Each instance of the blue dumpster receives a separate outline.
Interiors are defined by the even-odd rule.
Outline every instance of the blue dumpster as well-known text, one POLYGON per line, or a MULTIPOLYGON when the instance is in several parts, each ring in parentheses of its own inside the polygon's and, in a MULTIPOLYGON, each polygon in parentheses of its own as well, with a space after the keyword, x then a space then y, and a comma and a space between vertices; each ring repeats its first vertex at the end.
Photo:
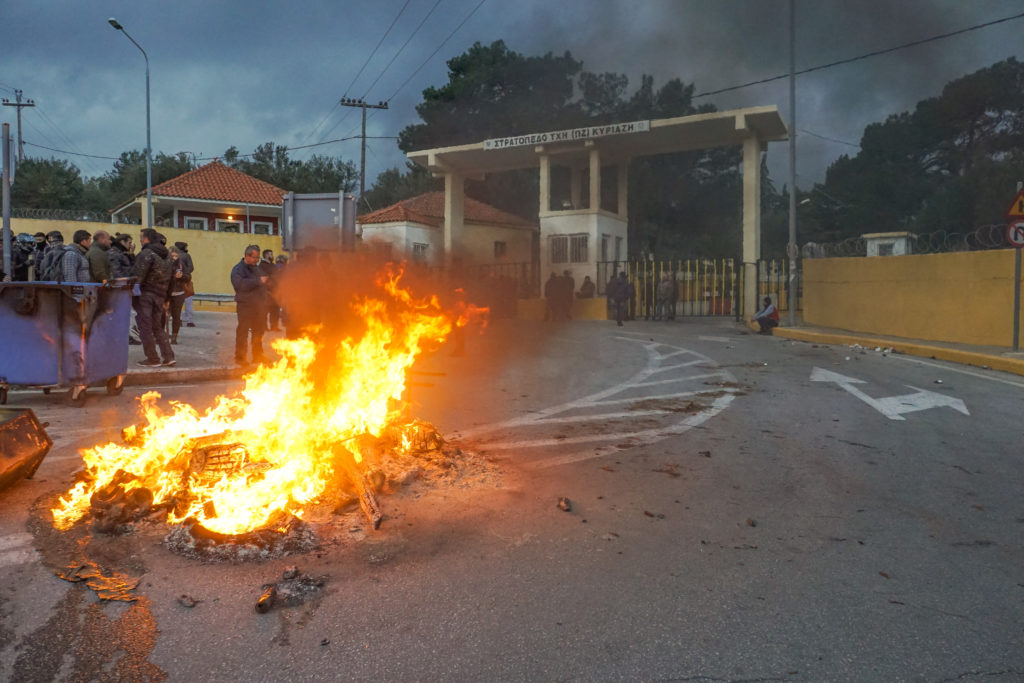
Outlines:
POLYGON ((0 282, 0 404, 6 403, 8 388, 13 385, 44 388, 67 387, 69 401, 75 405, 83 405, 87 385, 105 382, 108 394, 115 395, 121 393, 127 368, 131 299, 131 290, 128 279, 105 283, 0 282))

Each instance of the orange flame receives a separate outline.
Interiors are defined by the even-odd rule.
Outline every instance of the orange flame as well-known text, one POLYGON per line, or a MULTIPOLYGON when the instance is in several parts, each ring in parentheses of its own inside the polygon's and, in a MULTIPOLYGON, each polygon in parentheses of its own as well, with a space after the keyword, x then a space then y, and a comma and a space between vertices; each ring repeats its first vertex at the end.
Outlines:
POLYGON ((143 422, 130 444, 108 443, 83 451, 87 478, 71 488, 52 510, 55 527, 65 530, 89 512, 93 495, 125 478, 125 492, 144 487, 152 491, 155 504, 177 502, 167 519, 173 524, 192 517, 212 531, 232 535, 259 528, 282 511, 299 517, 351 463, 337 458, 361 459, 357 437, 366 434, 378 436, 387 428, 408 422, 404 397, 407 371, 424 348, 443 342, 453 329, 453 318, 443 312, 436 296, 419 300, 399 284, 401 273, 386 272, 379 281, 385 296, 363 298, 351 304, 366 326, 361 338, 346 337, 335 344, 307 337, 273 342, 273 349, 282 357, 275 364, 259 367, 244 377, 244 388, 232 396, 219 396, 212 407, 201 413, 185 403, 172 402, 170 413, 157 407, 158 392, 149 392, 139 399, 143 422), (189 466, 195 444, 211 434, 222 444, 241 444, 248 453, 245 465, 212 477, 189 466))

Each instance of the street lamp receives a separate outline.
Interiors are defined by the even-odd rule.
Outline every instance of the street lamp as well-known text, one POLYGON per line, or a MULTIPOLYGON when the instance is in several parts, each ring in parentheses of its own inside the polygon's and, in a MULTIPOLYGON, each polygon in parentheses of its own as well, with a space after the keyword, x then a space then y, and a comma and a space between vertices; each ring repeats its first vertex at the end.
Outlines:
POLYGON ((153 224, 152 195, 151 150, 150 111, 150 81, 148 56, 145 51, 127 32, 124 28, 115 18, 111 17, 107 21, 114 29, 123 33, 143 54, 146 66, 146 135, 147 139, 146 150, 147 203, 147 228, 152 228, 153 224))

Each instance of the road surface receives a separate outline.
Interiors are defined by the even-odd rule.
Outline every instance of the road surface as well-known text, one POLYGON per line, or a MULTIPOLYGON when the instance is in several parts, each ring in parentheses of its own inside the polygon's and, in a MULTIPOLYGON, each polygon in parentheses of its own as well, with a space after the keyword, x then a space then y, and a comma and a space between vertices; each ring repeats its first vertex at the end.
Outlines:
MULTIPOLYGON (((36 476, 0 495, 0 672, 6 680, 469 680, 1023 680, 1024 666, 1024 471, 1021 460, 1024 378, 921 359, 757 336, 726 320, 672 323, 574 323, 548 328, 498 323, 459 359, 440 353, 423 361, 418 383, 411 391, 423 416, 483 465, 482 474, 437 487, 413 487, 383 500, 387 518, 377 533, 352 523, 350 537, 299 556, 244 563, 205 563, 174 554, 150 535, 95 538, 90 547, 100 560, 142 576, 133 604, 100 601, 92 590, 54 577, 53 565, 72 550, 44 523, 40 501, 67 487, 79 461, 76 449, 118 436, 143 388, 128 388, 120 398, 97 397, 77 411, 41 394, 12 394, 11 402, 34 408, 48 422, 56 444, 36 476), (310 576, 328 576, 324 588, 300 604, 257 614, 254 600, 291 563, 310 576), (183 594, 199 602, 188 608, 178 600, 183 594)), ((165 397, 201 405, 239 385, 225 382, 159 388, 165 397)))

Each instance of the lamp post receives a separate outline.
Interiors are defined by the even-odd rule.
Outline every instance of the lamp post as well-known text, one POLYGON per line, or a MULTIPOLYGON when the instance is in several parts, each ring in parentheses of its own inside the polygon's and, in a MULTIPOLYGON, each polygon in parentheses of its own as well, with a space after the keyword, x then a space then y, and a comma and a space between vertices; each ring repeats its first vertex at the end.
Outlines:
POLYGON ((146 168, 147 190, 147 228, 152 228, 153 224, 152 195, 151 150, 150 109, 150 81, 148 56, 144 49, 130 36, 124 28, 115 18, 111 17, 107 21, 114 29, 123 33, 143 54, 146 66, 146 168))

